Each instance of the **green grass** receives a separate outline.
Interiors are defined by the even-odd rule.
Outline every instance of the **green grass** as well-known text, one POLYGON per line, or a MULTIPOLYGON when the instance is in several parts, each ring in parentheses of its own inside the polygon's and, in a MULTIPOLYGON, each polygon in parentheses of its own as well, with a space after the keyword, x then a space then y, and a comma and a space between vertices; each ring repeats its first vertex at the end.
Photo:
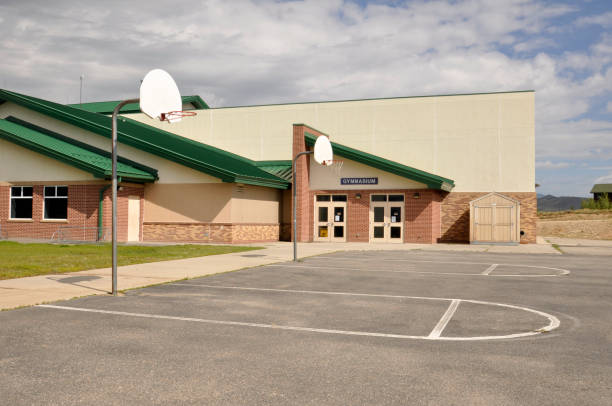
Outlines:
MULTIPOLYGON (((111 244, 98 245, 80 244, 73 245, 43 244, 39 243, 31 244, 25 244, 7 241, 0 241, 0 279, 7 279, 49 274, 72 272, 91 269, 111 267, 111 244)), ((118 246, 118 266, 171 260, 247 251, 262 249, 257 247, 196 245, 174 245, 170 246, 118 246)))

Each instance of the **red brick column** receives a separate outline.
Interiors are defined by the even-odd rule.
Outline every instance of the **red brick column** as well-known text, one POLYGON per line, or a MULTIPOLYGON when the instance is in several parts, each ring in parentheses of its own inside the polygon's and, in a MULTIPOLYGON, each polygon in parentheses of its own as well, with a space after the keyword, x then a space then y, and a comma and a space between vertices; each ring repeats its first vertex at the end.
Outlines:
MULTIPOLYGON (((304 242, 309 242, 313 240, 312 230, 313 216, 312 218, 313 203, 309 191, 310 161, 310 156, 301 156, 296 163, 296 177, 297 183, 296 198, 298 227, 297 232, 298 236, 297 241, 304 242)), ((317 136, 325 135, 320 132, 304 124, 293 124, 293 147, 292 158, 294 160, 298 153, 309 150, 305 144, 304 135, 306 131, 317 136)), ((292 229, 291 236, 293 242, 293 222, 290 229, 292 229)), ((295 188, 295 179, 292 185, 295 188)))

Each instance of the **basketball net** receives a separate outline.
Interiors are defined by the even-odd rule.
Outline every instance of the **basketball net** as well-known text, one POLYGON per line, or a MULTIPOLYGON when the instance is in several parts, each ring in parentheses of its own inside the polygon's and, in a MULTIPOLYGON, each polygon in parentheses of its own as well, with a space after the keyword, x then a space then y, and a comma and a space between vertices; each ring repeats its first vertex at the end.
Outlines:
POLYGON ((161 113, 160 119, 161 121, 165 121, 171 123, 176 121, 180 121, 183 117, 194 116, 198 114, 194 111, 172 111, 165 113, 161 113))
POLYGON ((322 162, 322 165, 324 168, 334 175, 339 178, 341 175, 344 161, 340 160, 330 160, 322 162))

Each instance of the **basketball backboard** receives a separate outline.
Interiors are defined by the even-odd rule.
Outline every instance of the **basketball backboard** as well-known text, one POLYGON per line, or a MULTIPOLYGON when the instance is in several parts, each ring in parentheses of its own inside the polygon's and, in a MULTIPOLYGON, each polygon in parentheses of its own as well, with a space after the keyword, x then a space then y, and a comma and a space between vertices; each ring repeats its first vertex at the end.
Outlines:
POLYGON ((314 158, 317 163, 324 165, 330 165, 333 161, 333 150, 330 142, 327 136, 321 135, 316 140, 314 147, 314 158))
POLYGON ((182 101, 180 93, 176 84, 171 75, 161 69, 154 69, 147 73, 142 82, 140 88, 140 108, 143 113, 152 118, 171 122, 176 122, 180 121, 182 116, 179 114, 165 116, 169 113, 182 111, 182 101))

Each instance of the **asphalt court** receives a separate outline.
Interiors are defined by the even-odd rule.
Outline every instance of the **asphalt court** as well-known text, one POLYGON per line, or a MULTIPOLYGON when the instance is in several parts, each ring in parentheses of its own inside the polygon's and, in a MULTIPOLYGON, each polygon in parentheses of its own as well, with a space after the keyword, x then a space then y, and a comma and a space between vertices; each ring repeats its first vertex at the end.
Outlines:
POLYGON ((448 278, 455 276, 474 278, 514 277, 519 278, 569 276, 570 270, 541 265, 478 261, 431 259, 409 253, 371 252, 351 252, 306 258, 301 261, 269 265, 237 273, 237 277, 248 273, 251 279, 258 279, 254 285, 246 281, 226 284, 217 281, 231 279, 230 275, 172 283, 131 292, 114 303, 104 299, 89 299, 85 307, 46 305, 47 309, 84 312, 129 317, 154 318, 196 323, 221 324, 254 328, 282 329, 296 332, 429 340, 486 340, 534 337, 557 330, 561 323, 557 317, 544 311, 519 304, 485 301, 459 294, 449 297, 408 294, 388 294, 370 291, 367 284, 350 284, 317 290, 287 286, 283 281, 308 274, 311 281, 318 278, 324 281, 331 275, 344 276, 345 282, 363 277, 360 273, 369 274, 370 280, 384 274, 388 283, 395 284, 411 274, 426 277, 448 278), (270 280, 271 274, 277 275, 272 284, 262 285, 262 280, 270 280))
POLYGON ((612 277, 606 258, 444 252, 359 251, 342 252, 132 290, 119 297, 95 296, 0 313, 0 364, 0 394, 12 404, 79 403, 98 403, 110 387, 121 395, 117 403, 262 404, 451 404, 457 399, 472 399, 462 404, 601 404, 612 395, 612 389, 605 383, 612 371, 612 358, 607 350, 612 319, 608 310, 612 277))

